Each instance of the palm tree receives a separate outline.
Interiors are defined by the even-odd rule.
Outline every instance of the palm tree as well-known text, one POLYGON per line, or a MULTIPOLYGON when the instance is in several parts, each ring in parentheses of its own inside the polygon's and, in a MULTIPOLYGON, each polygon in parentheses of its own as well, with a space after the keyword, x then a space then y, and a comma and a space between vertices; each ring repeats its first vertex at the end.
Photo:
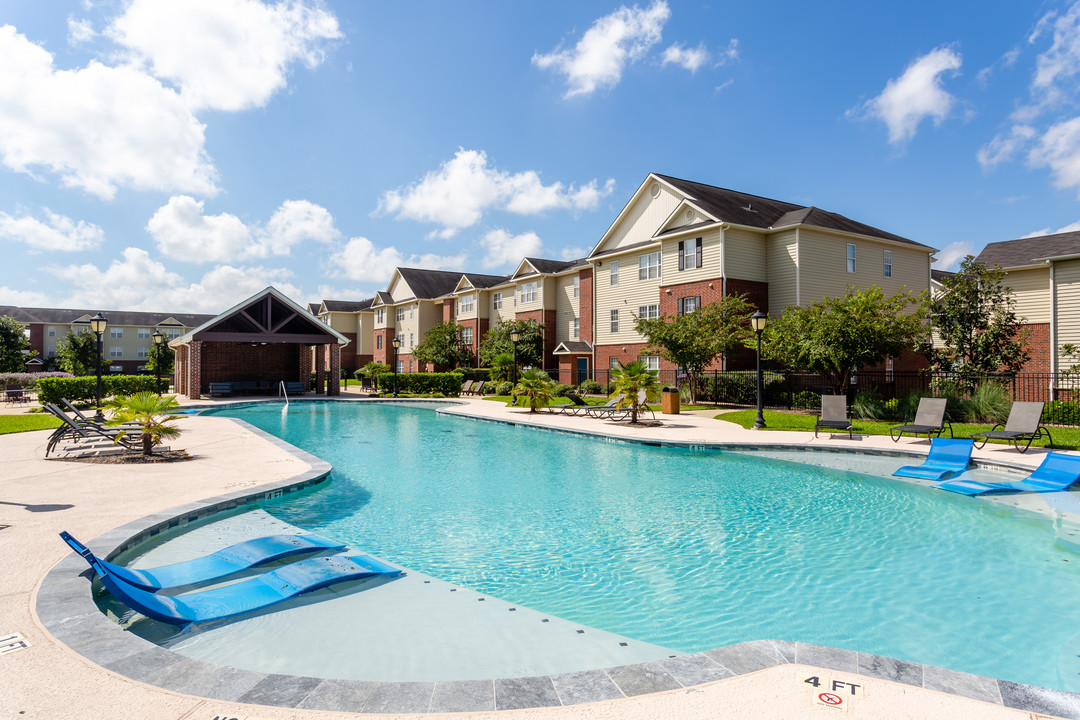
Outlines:
POLYGON ((514 395, 521 395, 527 397, 530 412, 535 412, 539 408, 547 407, 551 401, 552 384, 548 375, 538 368, 531 368, 524 371, 514 390, 514 395))
POLYGON ((129 397, 121 395, 111 399, 103 406, 113 411, 111 418, 106 422, 106 426, 117 426, 121 427, 118 440, 130 433, 140 433, 142 444, 142 454, 146 456, 151 455, 153 447, 160 444, 163 439, 174 438, 180 436, 180 430, 169 423, 176 419, 179 406, 174 396, 160 396, 151 392, 139 392, 129 397))
POLYGON ((621 394, 625 397, 617 403, 620 408, 626 402, 630 403, 631 409, 631 424, 636 424, 639 407, 650 401, 656 402, 661 385, 657 372, 649 369, 644 361, 638 360, 625 364, 621 364, 610 372, 610 378, 614 388, 611 397, 615 397, 621 394), (639 396, 644 392, 644 402, 639 403, 639 396))

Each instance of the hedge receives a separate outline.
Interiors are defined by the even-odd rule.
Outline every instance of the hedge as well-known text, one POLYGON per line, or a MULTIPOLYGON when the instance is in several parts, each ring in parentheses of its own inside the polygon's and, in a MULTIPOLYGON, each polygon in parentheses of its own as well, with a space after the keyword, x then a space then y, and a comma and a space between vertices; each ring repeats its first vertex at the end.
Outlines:
MULTIPOLYGON (((397 389, 399 393, 420 394, 441 393, 447 396, 456 396, 460 394, 464 379, 462 374, 458 372, 449 373, 397 373, 397 389)), ((378 375, 378 386, 380 393, 393 392, 395 375, 392 371, 378 375)))
MULTIPOLYGON (((62 397, 72 402, 96 400, 96 392, 97 380, 96 376, 80 376, 82 377, 43 378, 38 381, 38 399, 42 404, 57 403, 62 397)), ((109 375, 102 377, 102 387, 103 399, 115 395, 130 395, 141 391, 158 392, 157 381, 153 375, 109 375)), ((168 389, 168 378, 161 378, 162 390, 168 389)))

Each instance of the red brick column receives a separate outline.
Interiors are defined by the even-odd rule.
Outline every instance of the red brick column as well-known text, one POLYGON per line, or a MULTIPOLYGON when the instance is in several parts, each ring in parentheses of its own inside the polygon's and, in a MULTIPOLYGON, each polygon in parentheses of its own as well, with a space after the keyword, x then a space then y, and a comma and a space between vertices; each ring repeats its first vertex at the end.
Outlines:
POLYGON ((594 299, 593 288, 594 282, 593 269, 590 268, 579 271, 579 340, 593 345, 594 339, 593 315, 594 299))
POLYGON ((187 346, 182 346, 175 349, 174 364, 174 384, 175 392, 179 394, 187 395, 186 378, 187 352, 187 346))
POLYGON ((193 341, 189 343, 190 383, 188 397, 193 400, 201 398, 202 376, 202 341, 193 341))
POLYGON ((341 394, 340 386, 341 366, 341 345, 334 343, 329 346, 330 352, 330 372, 329 383, 327 389, 327 396, 337 396, 341 394))
POLYGON ((326 377, 324 357, 324 347, 319 344, 316 356, 317 358, 315 366, 315 394, 321 394, 324 392, 326 377))

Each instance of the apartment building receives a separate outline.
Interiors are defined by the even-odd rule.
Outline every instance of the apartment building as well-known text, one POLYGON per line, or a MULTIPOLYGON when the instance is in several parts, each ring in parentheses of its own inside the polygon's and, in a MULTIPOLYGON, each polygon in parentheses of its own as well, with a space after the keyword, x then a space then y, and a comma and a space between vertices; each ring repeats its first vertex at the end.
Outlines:
MULTIPOLYGON (((160 331, 169 340, 175 339, 212 318, 211 315, 183 313, 120 311, 101 311, 109 323, 102 338, 103 372, 133 374, 142 371, 146 363, 154 331, 160 331)), ((56 357, 58 344, 69 332, 90 331, 90 318, 96 315, 99 311, 56 308, 27 308, 12 306, 0 306, 0 315, 12 316, 29 331, 30 350, 36 352, 38 357, 47 360, 56 357)))
MULTIPOLYGON (((371 308, 374 298, 359 301, 323 300, 319 303, 310 303, 307 310, 318 319, 349 340, 349 345, 341 351, 341 368, 351 373, 373 361, 374 331, 374 312, 371 308)), ((330 350, 328 346, 322 348, 324 368, 330 366, 330 350)), ((313 368, 318 365, 317 359, 313 358, 313 368)))

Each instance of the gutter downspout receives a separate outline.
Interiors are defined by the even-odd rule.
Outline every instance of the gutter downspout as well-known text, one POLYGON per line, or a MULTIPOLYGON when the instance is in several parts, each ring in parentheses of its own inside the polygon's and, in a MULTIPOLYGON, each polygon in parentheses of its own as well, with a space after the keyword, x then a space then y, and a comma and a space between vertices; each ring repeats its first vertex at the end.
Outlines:
MULTIPOLYGON (((722 298, 727 298, 726 252, 726 233, 727 223, 721 223, 720 228, 721 254, 721 266, 722 298)), ((727 354, 722 357, 721 372, 727 372, 727 354)))
POLYGON ((795 231, 796 249, 796 306, 801 306, 801 253, 800 228, 796 227, 795 231))
POLYGON ((1056 374, 1058 370, 1057 345, 1057 306, 1055 272, 1055 264, 1051 261, 1046 261, 1049 265, 1050 293, 1050 325, 1049 329, 1050 341, 1050 363, 1049 396, 1051 400, 1055 400, 1054 389, 1056 374))

